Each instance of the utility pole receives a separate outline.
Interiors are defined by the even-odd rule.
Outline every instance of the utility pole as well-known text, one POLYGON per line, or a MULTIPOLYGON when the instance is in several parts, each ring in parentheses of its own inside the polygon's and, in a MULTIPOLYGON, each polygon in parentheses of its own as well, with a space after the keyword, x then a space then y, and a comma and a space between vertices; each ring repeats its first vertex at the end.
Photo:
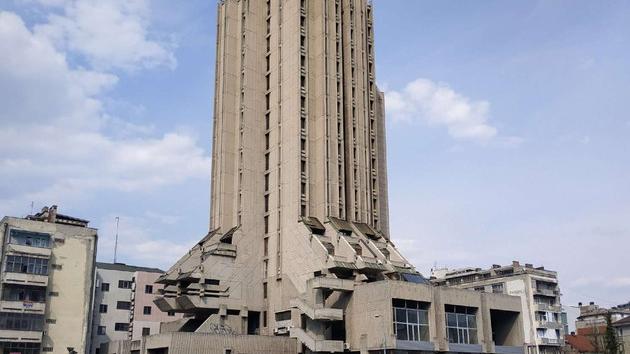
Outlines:
POLYGON ((115 234, 115 241, 114 256, 113 263, 116 263, 117 257, 117 250, 118 240, 119 222, 120 218, 118 217, 115 218, 116 223, 115 234))

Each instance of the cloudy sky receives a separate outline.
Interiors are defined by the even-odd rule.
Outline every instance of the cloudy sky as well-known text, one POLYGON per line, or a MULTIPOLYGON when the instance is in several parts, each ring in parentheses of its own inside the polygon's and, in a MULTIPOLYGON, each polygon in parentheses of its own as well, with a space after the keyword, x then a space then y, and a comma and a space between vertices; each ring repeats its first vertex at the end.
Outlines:
MULTIPOLYGON (((630 276, 625 258, 630 248, 630 3, 619 1, 487 1, 483 2, 376 0, 377 77, 386 94, 392 239, 425 275, 434 267, 487 266, 519 260, 559 271, 566 305, 591 300, 607 306, 630 301, 630 276)), ((99 260, 112 261, 115 216, 121 217, 119 262, 166 268, 208 230, 210 148, 215 29, 215 2, 206 0, 171 1, 167 0, 0 0, 0 215, 23 216, 48 204, 59 204, 61 212, 89 219, 100 231, 99 260)))

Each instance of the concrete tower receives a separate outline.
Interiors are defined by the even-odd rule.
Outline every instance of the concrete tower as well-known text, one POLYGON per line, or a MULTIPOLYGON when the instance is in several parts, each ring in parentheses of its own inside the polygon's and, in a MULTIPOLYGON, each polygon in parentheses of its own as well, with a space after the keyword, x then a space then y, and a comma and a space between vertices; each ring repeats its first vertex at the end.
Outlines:
POLYGON ((372 9, 367 0, 340 0, 244 1, 223 1, 219 6, 214 119, 211 229, 239 226, 245 231, 261 234, 267 224, 269 237, 282 236, 292 228, 301 217, 315 217, 322 220, 329 216, 367 224, 384 235, 388 235, 388 222, 383 105, 382 94, 375 85, 372 9))
MULTIPOLYGON (((163 298, 155 301, 162 310, 193 314, 182 327, 202 332, 220 325, 238 333, 291 334, 315 351, 311 338, 326 340, 345 332, 344 309, 356 284, 381 280, 423 280, 389 240, 383 95, 376 86, 374 56, 372 6, 368 0, 225 0, 218 3, 218 14, 210 233, 158 280, 166 285, 163 298)), ((343 351, 344 337, 332 344, 343 351)))

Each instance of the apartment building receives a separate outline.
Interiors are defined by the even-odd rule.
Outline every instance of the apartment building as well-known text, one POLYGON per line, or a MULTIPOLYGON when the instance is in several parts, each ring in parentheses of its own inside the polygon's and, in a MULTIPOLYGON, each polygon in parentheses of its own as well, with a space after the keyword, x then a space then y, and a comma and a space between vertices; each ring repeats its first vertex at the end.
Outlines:
POLYGON ((525 343, 529 353, 559 353, 564 343, 564 326, 562 322, 560 296, 561 295, 556 272, 528 264, 522 265, 516 261, 507 266, 494 265, 489 269, 469 268, 454 270, 442 269, 434 270, 432 280, 435 285, 455 287, 483 292, 513 295, 521 298, 523 313, 525 343))
POLYGON ((630 308, 623 305, 607 308, 601 307, 593 302, 591 302, 587 305, 580 303, 578 305, 580 313, 575 323, 576 327, 577 337, 582 337, 592 344, 596 351, 605 351, 605 336, 608 325, 608 321, 607 317, 610 316, 611 323, 619 335, 620 343, 623 343, 626 350, 630 347, 627 346, 628 336, 628 326, 630 319, 630 308))
POLYGON ((89 221, 57 213, 57 206, 43 208, 41 212, 23 218, 5 217, 1 220, 0 233, 2 239, 0 252, 2 268, 0 287, 0 352, 5 353, 35 354, 43 352, 58 353, 86 353, 90 336, 93 294, 94 270, 97 242, 97 230, 88 227, 89 221))
POLYGON ((617 332, 618 337, 621 347, 620 353, 628 353, 630 350, 630 315, 624 318, 617 321, 612 324, 617 332))
POLYGON ((604 334, 607 326, 607 317, 609 314, 613 323, 621 320, 630 317, 630 308, 623 306, 623 305, 610 308, 601 307, 594 302, 590 302, 587 306, 582 303, 578 303, 579 311, 579 315, 576 321, 576 331, 578 335, 584 335, 588 336, 593 335, 604 334))
POLYGON ((96 280, 94 310, 93 331, 91 349, 91 354, 107 353, 108 343, 117 340, 136 339, 159 332, 160 322, 174 321, 182 317, 178 314, 162 312, 152 303, 162 286, 154 281, 164 272, 159 269, 133 266, 119 263, 96 263, 96 280))

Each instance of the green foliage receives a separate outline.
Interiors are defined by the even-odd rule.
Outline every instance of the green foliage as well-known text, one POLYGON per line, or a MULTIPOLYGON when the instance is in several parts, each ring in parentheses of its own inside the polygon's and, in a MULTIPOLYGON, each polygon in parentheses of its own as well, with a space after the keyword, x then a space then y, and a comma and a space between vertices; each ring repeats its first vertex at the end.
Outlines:
POLYGON ((620 346, 615 328, 612 325, 611 313, 606 313, 606 321, 607 325, 606 330, 604 337, 604 349, 606 354, 620 354, 620 346))

